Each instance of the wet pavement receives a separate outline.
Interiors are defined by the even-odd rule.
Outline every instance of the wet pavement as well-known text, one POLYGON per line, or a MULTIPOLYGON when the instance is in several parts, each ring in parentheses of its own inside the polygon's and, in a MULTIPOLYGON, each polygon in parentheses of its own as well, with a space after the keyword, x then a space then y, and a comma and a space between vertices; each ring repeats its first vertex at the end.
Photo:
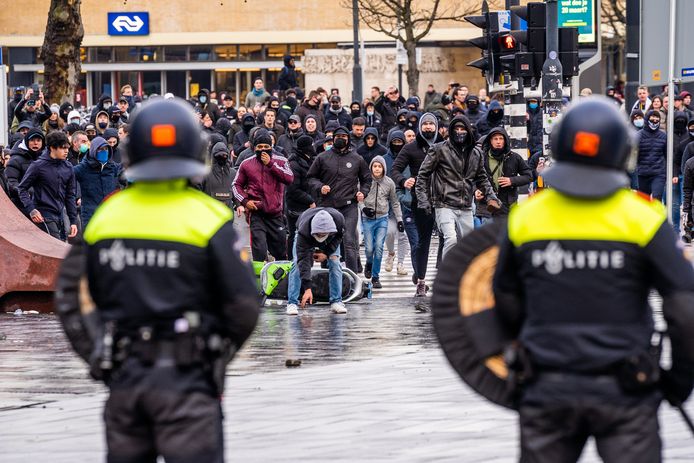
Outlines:
MULTIPOLYGON (((329 461, 346 462, 369 461, 410 462, 450 461, 465 462, 509 462, 517 457, 516 415, 485 402, 463 384, 448 365, 437 345, 427 305, 416 305, 412 298, 381 300, 366 300, 350 305, 348 315, 332 315, 327 306, 317 306, 297 317, 287 317, 282 306, 266 307, 255 334, 229 368, 224 405, 228 461, 259 462, 329 461), (286 359, 302 359, 300 368, 285 368, 286 359)), ((70 350, 54 315, 0 315, 0 459, 1 463, 103 461, 104 447, 101 418, 105 389, 87 377, 85 365, 70 350)), ((664 405, 661 409, 666 461, 694 461, 694 440, 673 410, 664 405)), ((599 461, 591 444, 581 462, 599 461)))

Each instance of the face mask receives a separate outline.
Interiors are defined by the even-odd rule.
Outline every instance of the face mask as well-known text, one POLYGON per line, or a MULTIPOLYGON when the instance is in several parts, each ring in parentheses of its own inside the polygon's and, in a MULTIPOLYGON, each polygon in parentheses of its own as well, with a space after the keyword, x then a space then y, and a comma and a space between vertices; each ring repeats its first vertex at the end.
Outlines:
POLYGON ((347 146, 347 142, 345 139, 341 138, 336 138, 333 143, 334 148, 339 151, 343 150, 347 146))
POLYGON ((492 111, 491 114, 494 118, 497 118, 501 116, 502 115, 500 111, 494 110, 496 111, 492 111))
POLYGON ((70 124, 71 123, 79 125, 80 123, 80 119, 78 118, 74 118, 70 120, 70 124))
POLYGON ((107 128, 108 124, 107 122, 99 122, 98 124, 99 128, 103 129, 107 128))
POLYGON ((104 109, 108 110, 112 105, 111 103, 104 103, 103 106, 104 109))
POLYGON ((414 130, 416 126, 417 122, 415 121, 408 121, 407 123, 407 127, 410 129, 414 130))
POLYGON ((97 161, 101 163, 101 164, 105 164, 108 160, 109 154, 108 150, 99 150, 101 151, 97 151, 96 156, 97 161))
POLYGON ((391 147, 391 151, 396 154, 399 154, 404 145, 400 144, 392 144, 391 147))
POLYGON ((215 160, 217 163, 222 165, 226 163, 227 159, 227 155, 224 153, 218 153, 214 155, 215 160))
POLYGON ((660 123, 658 122, 653 122, 649 121, 648 123, 649 127, 651 130, 655 130, 659 128, 660 127, 660 123))
POLYGON ((694 130, 689 130, 689 135, 692 137, 694 137, 694 130))
POLYGON ((56 127, 58 126, 58 122, 56 121, 49 121, 48 124, 52 127, 56 127))
POLYGON ((207 101, 207 97, 205 96, 200 96, 199 99, 199 101, 201 104, 205 104, 207 101))
POLYGON ((633 122, 634 126, 638 128, 643 128, 644 126, 644 120, 642 119, 635 119, 633 122))
POLYGON ((335 104, 331 105, 331 108, 335 111, 339 111, 341 108, 342 107, 338 104, 335 104))
POLYGON ((400 125, 404 125, 406 124, 406 120, 404 119, 399 119, 398 122, 400 125))
POLYGON ((89 146, 86 144, 82 144, 81 146, 80 144, 79 151, 82 155, 83 154, 87 153, 89 149, 89 146))
POLYGON ((460 144, 464 144, 466 141, 468 136, 468 132, 464 131, 466 132, 456 132, 453 134, 453 138, 456 143, 460 144))
POLYGON ((367 111, 367 115, 369 116, 373 116, 374 114, 374 112, 372 111, 367 111))
POLYGON ((325 151, 329 151, 332 150, 332 145, 328 145, 330 146, 325 147, 325 151))
POLYGON ((491 153, 493 157, 499 158, 504 152, 505 151, 504 148, 491 148, 491 153))
POLYGON ((327 239, 329 235, 320 236, 314 235, 312 235, 315 240, 320 243, 325 242, 327 239))
POLYGON ((92 141, 96 136, 96 134, 89 134, 88 132, 87 137, 89 141, 92 141))
POLYGON ((425 139, 430 140, 434 139, 436 134, 436 132, 434 131, 423 131, 422 134, 425 139))
POLYGON ((255 154, 258 159, 260 159, 263 153, 271 154, 270 153, 272 152, 269 150, 255 150, 255 154))
POLYGON ((529 108, 533 110, 537 109, 539 105, 538 103, 529 103, 529 108))

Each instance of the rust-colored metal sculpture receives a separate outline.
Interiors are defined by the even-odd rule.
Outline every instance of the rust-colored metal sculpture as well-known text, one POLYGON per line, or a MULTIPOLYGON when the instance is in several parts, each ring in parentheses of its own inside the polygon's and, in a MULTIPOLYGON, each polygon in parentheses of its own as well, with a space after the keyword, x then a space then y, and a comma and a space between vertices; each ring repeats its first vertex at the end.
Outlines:
POLYGON ((0 311, 13 311, 18 308, 43 312, 53 312, 53 293, 59 266, 69 249, 69 245, 54 238, 42 231, 19 211, 1 188, 0 191, 0 311))

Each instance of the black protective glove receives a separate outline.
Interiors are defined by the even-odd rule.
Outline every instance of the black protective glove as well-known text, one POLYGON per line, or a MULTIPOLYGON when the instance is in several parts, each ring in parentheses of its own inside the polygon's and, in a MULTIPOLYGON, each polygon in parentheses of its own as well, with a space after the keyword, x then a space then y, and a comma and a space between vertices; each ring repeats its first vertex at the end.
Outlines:
POLYGON ((490 213, 494 213, 500 210, 501 209, 501 205, 499 201, 495 199, 488 199, 486 203, 487 207, 487 211, 490 213))
POLYGON ((426 203, 427 204, 418 204, 418 209, 422 210, 427 215, 431 215, 433 212, 432 208, 430 204, 426 203))
POLYGON ((691 393, 694 386, 694 376, 690 370, 688 373, 678 372, 672 369, 670 370, 661 370, 660 388, 665 399, 673 406, 678 407, 682 405, 687 399, 691 393))
POLYGON ((402 221, 398 221, 397 224, 397 228, 399 232, 404 232, 405 230, 404 223, 402 221))

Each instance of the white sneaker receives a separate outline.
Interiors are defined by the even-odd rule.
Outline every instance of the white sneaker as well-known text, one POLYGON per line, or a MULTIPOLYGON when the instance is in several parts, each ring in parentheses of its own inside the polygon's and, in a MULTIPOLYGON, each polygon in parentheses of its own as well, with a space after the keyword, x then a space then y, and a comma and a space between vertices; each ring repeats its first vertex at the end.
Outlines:
POLYGON ((397 269, 397 275, 407 275, 408 273, 403 264, 398 264, 397 269))
POLYGON ((347 312, 347 310, 343 302, 335 302, 331 304, 331 309, 333 313, 339 314, 343 314, 347 312))
POLYGON ((286 308, 286 314, 289 315, 298 315, 299 311, 298 310, 298 306, 295 304, 288 304, 286 308))
POLYGON ((385 266, 385 271, 390 273, 393 269, 394 260, 395 256, 395 253, 389 253, 386 259, 385 266))

